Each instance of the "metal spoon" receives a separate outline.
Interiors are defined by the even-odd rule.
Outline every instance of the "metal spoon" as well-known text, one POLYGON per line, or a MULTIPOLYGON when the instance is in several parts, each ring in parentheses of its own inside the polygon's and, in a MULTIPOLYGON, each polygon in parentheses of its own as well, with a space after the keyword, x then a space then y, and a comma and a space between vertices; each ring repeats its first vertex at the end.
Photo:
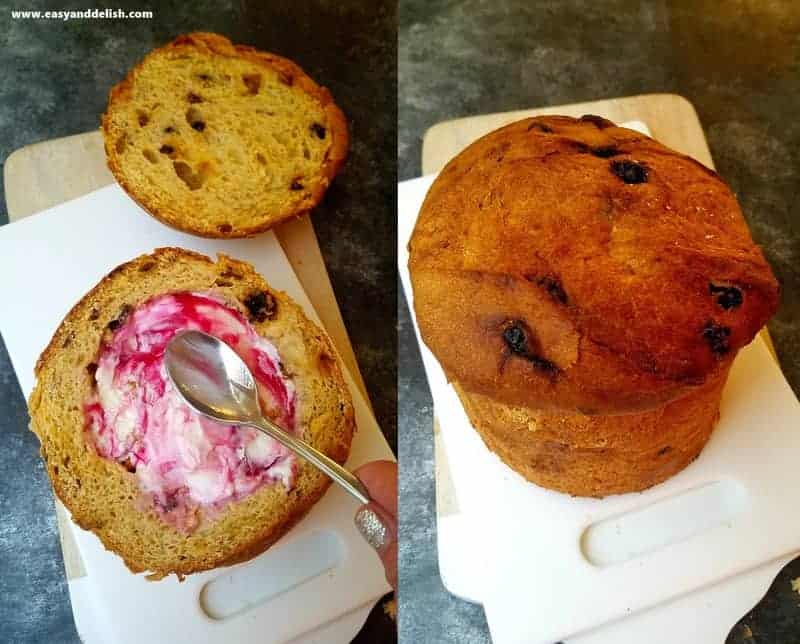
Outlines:
POLYGON ((202 332, 191 330, 179 333, 168 344, 165 355, 165 363, 168 375, 178 391, 190 407, 205 416, 227 424, 249 426, 260 430, 293 451, 324 472, 363 504, 370 503, 369 494, 361 482, 351 473, 321 452, 288 433, 263 415, 259 402, 255 378, 243 360, 226 344, 215 337, 202 332))

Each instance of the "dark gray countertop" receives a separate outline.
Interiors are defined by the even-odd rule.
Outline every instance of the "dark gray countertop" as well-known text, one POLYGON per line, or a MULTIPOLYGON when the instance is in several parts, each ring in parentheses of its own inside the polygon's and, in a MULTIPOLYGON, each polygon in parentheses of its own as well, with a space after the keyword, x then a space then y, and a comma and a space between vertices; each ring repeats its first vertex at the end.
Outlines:
MULTIPOLYGON (((117 2, 109 6, 131 10, 154 9, 154 19, 143 21, 94 20, 56 21, 11 21, 10 9, 45 8, 0 1, 0 160, 23 145, 95 129, 105 105, 108 91, 149 49, 167 42, 180 33, 196 30, 218 31, 234 40, 287 56, 300 64, 314 78, 328 87, 350 121, 352 145, 348 164, 312 217, 333 286, 381 427, 396 451, 396 356, 393 332, 396 316, 395 264, 396 8, 391 0, 366 3, 355 0, 282 1, 254 2, 248 1, 200 2, 117 2)), ((38 454, 38 442, 27 430, 27 410, 4 347, 0 340, 0 432, 4 440, 0 462, 0 643, 60 643, 78 642, 68 598, 51 491, 38 454)), ((367 643, 396 641, 393 622, 384 615, 380 602, 356 641, 367 643)), ((49 2, 47 9, 81 9, 73 3, 49 2)), ((0 224, 8 222, 3 198, 0 224)))
MULTIPOLYGON (((762 245, 783 287, 782 308, 769 326, 783 369, 796 394, 800 391, 800 207, 797 203, 800 163, 800 4, 793 2, 716 2, 513 0, 487 2, 480 0, 401 0, 399 66, 399 179, 419 177, 422 135, 436 122, 457 117, 646 93, 666 92, 682 94, 696 106, 718 170, 738 194, 756 241, 762 245)), ((468 644, 489 641, 482 609, 451 597, 443 588, 438 573, 435 534, 432 404, 403 294, 399 294, 399 417, 403 435, 399 453, 401 465, 400 641, 468 644)), ((728 643, 790 644, 800 642, 800 596, 791 589, 790 580, 800 576, 800 560, 795 561, 777 578, 765 599, 733 628, 728 643)))

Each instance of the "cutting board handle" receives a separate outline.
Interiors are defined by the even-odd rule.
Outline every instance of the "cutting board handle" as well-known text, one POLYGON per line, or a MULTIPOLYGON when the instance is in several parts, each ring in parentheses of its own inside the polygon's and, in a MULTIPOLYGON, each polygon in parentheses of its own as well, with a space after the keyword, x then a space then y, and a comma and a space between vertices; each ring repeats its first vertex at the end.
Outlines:
POLYGON ((304 583, 339 566, 345 560, 345 547, 338 533, 328 530, 318 530, 285 542, 279 542, 264 554, 246 565, 227 570, 202 586, 199 595, 201 609, 212 620, 223 621, 244 613, 286 593, 302 592, 301 587, 304 583))

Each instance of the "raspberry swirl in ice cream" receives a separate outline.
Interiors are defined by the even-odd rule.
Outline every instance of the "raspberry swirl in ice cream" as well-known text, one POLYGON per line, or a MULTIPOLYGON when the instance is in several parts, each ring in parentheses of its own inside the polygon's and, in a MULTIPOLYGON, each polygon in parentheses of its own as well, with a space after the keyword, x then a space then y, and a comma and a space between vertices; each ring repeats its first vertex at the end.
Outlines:
POLYGON ((134 472, 140 487, 163 520, 188 533, 199 525, 199 508, 210 514, 228 502, 247 496, 266 483, 278 481, 289 489, 293 483, 296 459, 287 449, 255 429, 226 425, 201 416, 188 407, 167 377, 163 354, 170 339, 182 329, 197 329, 215 336, 227 343, 244 359, 256 378, 264 411, 288 431, 296 431, 296 399, 294 383, 282 371, 278 351, 269 341, 259 336, 243 315, 212 294, 183 292, 156 296, 133 309, 100 350, 95 376, 97 388, 85 406, 89 434, 100 456, 115 460, 134 472))

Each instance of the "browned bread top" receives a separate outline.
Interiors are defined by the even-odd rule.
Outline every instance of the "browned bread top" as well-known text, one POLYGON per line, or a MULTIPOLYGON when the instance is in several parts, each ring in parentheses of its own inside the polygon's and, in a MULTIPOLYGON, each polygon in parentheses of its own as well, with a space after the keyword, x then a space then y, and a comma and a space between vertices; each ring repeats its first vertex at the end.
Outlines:
POLYGON ((466 388, 511 404, 611 412, 646 408, 678 396, 719 369, 756 334, 778 307, 778 285, 759 248, 754 243, 733 193, 715 172, 643 135, 592 115, 580 118, 549 116, 522 120, 491 133, 472 144, 444 168, 427 195, 409 245, 415 307, 422 336, 449 374, 466 388))
POLYGON ((308 212, 319 202, 346 158, 348 146, 347 122, 326 88, 317 85, 298 65, 277 55, 234 44, 220 35, 192 32, 150 53, 111 91, 102 127, 108 165, 120 185, 153 216, 173 227, 207 237, 241 237, 261 232, 288 218, 308 212))
POLYGON ((98 355, 109 336, 139 304, 165 293, 210 292, 245 317, 254 330, 276 348, 283 372, 292 380, 296 397, 295 430, 305 440, 340 463, 347 459, 354 430, 352 401, 328 338, 286 294, 270 288, 250 265, 221 255, 215 263, 203 255, 176 248, 162 248, 120 266, 110 273, 68 313, 36 364, 36 385, 29 401, 31 428, 39 437, 42 455, 55 491, 80 526, 95 533, 107 548, 122 556, 131 571, 151 571, 156 579, 175 572, 178 576, 250 559, 269 547, 308 511, 330 485, 330 479, 302 459, 297 459, 293 482, 289 487, 276 480, 219 508, 202 508, 199 526, 188 533, 167 522, 143 491, 136 472, 124 463, 101 456, 92 439, 84 406, 97 390, 98 355))

